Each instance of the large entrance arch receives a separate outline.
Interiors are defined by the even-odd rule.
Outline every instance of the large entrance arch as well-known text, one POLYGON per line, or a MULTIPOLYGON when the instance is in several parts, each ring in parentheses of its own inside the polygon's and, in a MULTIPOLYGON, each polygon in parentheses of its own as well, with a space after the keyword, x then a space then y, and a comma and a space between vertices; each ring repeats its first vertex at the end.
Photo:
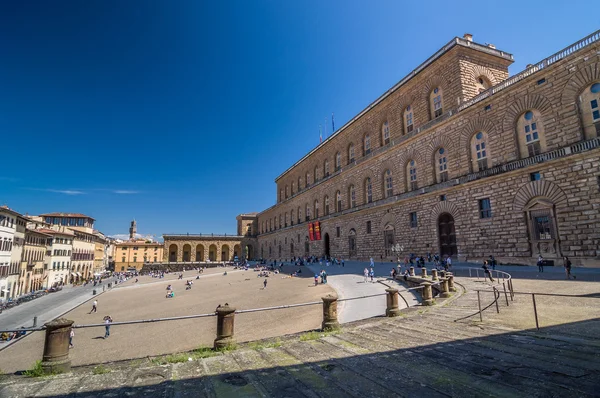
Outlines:
POLYGON ((452 215, 448 213, 442 213, 438 218, 438 230, 439 238, 440 256, 453 256, 457 254, 456 236, 455 231, 455 226, 454 219, 452 215))
POLYGON ((325 255, 326 257, 330 257, 330 238, 328 233, 325 233, 324 238, 324 245, 325 255))
POLYGON ((171 244, 169 247, 169 262, 177 262, 177 254, 178 248, 176 244, 171 244))
MULTIPOLYGON (((253 260, 254 258, 254 253, 253 246, 251 245, 246 245, 245 247, 245 251, 244 255, 245 259, 249 260, 253 260)), ((261 249, 261 258, 262 256, 262 247, 261 249)))

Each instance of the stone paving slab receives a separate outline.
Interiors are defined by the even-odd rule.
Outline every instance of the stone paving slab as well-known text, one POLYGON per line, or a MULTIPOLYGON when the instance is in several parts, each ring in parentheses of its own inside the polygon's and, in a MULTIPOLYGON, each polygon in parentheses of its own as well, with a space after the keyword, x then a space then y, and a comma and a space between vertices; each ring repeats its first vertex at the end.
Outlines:
POLYGON ((130 396, 137 397, 228 397, 259 396, 282 397, 393 397, 484 396, 523 397, 600 397, 600 345, 596 336, 600 329, 600 321, 594 319, 544 327, 540 330, 507 326, 502 321, 511 314, 519 315, 519 301, 496 314, 494 306, 485 312, 483 323, 474 317, 458 322, 453 320, 477 310, 477 298, 474 289, 483 286, 468 279, 458 280, 467 290, 447 301, 438 300, 436 306, 412 308, 404 311, 403 316, 395 318, 380 317, 345 325, 339 333, 317 335, 316 340, 298 335, 283 338, 273 347, 248 346, 209 358, 157 366, 148 360, 105 365, 111 373, 94 375, 94 367, 78 367, 70 374, 31 380, 22 376, 5 376, 0 383, 0 397, 53 396, 104 397, 130 396), (577 330, 590 331, 578 336, 577 330))

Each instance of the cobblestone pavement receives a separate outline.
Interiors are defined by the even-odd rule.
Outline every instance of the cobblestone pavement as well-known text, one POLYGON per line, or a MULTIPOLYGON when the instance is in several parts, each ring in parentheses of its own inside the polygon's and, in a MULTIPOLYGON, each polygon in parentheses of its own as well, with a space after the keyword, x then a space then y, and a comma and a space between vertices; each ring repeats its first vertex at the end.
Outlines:
MULTIPOLYGON (((502 318, 519 313, 521 304, 516 300, 497 315, 494 306, 484 312, 483 323, 474 317, 458 322, 457 318, 473 314, 477 307, 476 289, 491 289, 490 283, 466 278, 455 278, 467 291, 444 302, 438 299, 435 307, 416 307, 404 311, 404 316, 396 318, 375 318, 346 325, 339 333, 329 334, 290 336, 283 338, 281 344, 246 346, 209 358, 159 365, 147 360, 109 364, 105 368, 85 367, 75 368, 71 374, 30 380, 21 376, 6 376, 0 384, 0 397, 57 396, 100 397, 119 396, 143 397, 256 396, 289 397, 374 397, 503 396, 526 397, 585 397, 600 396, 600 322, 597 317, 555 326, 542 327, 540 331, 528 328, 508 327, 502 324, 502 318)), ((545 287, 539 281, 536 288, 540 290, 545 287)))

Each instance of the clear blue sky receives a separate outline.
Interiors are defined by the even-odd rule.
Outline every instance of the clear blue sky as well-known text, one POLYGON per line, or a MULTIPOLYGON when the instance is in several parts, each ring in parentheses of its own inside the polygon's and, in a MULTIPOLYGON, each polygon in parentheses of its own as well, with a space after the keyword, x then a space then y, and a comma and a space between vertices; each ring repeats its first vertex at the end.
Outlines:
POLYGON ((516 55, 511 75, 600 28, 597 1, 545 1, 463 2, 437 1, 418 2, 390 1, 184 1, 4 1, 0 6, 0 203, 29 215, 55 211, 85 213, 97 219, 96 227, 108 234, 126 233, 129 221, 136 217, 140 234, 185 233, 236 233, 236 214, 264 210, 276 202, 275 178, 319 142, 318 126, 335 111, 336 127, 342 125, 452 38, 471 32, 476 42, 489 43, 516 55))

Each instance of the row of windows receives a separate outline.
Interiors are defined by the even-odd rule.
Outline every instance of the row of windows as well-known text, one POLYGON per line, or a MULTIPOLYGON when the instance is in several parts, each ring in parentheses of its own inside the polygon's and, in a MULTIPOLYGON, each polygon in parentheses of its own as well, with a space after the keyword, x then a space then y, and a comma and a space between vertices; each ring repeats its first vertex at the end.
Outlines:
POLYGON ((24 250, 22 254, 22 261, 24 261, 28 263, 38 261, 42 261, 44 258, 45 251, 39 250, 24 250))
MULTIPOLYGON (((127 249, 127 247, 122 247, 121 249, 124 251, 128 250, 127 249)), ((132 249, 137 251, 140 248, 138 247, 132 247, 134 248, 132 249)), ((148 247, 146 247, 145 246, 144 251, 147 251, 148 249, 148 247)), ((156 247, 154 247, 154 251, 156 251, 159 249, 156 247)))
MULTIPOLYGON (((148 262, 148 258, 146 257, 144 257, 143 261, 144 263, 148 262)), ((137 257, 134 257, 133 260, 133 262, 138 262, 137 257)), ((154 257, 153 260, 153 262, 157 263, 157 257, 154 257)), ((122 257, 122 262, 126 262, 126 257, 122 257)))
POLYGON ((15 219, 14 218, 3 215, 0 215, 0 226, 4 227, 13 228, 14 228, 15 219))
POLYGON ((12 250, 13 242, 12 240, 7 238, 2 238, 4 239, 0 240, 0 251, 6 251, 10 252, 12 250))
POLYGON ((88 227, 93 228, 93 222, 91 219, 87 218, 60 217, 45 217, 45 222, 49 224, 55 225, 70 226, 84 227, 88 227))
MULTIPOLYGON (((541 113, 535 109, 531 109, 522 113, 517 120, 516 129, 520 156, 524 158, 538 155, 546 149, 541 113)), ((587 136, 600 136, 600 83, 594 83, 584 90, 580 99, 584 122, 584 128, 592 132, 587 136)), ((488 168, 490 156, 489 154, 488 137, 485 132, 476 132, 471 141, 471 168, 473 172, 483 170, 488 168)), ((312 175, 306 171, 303 185, 302 177, 298 177, 296 182, 291 182, 291 192, 288 192, 288 184, 278 193, 280 202, 292 195, 311 185, 311 176, 316 183, 321 175, 325 178, 329 176, 329 160, 324 160, 322 174, 319 167, 315 167, 312 175)), ((443 113, 441 89, 437 88, 432 91, 431 104, 435 118, 443 113)), ((404 111, 404 132, 410 132, 413 128, 413 114, 410 104, 404 111)), ((362 145, 363 157, 371 153, 371 137, 368 133, 364 135, 362 145)), ((382 145, 387 145, 390 141, 390 128, 387 120, 382 125, 382 145)), ((355 149, 354 144, 350 143, 347 148, 347 165, 355 162, 355 149)), ((342 154, 338 152, 334 155, 335 163, 335 171, 341 170, 342 162, 342 154)), ((441 172, 446 172, 447 165, 440 164, 441 172)))

